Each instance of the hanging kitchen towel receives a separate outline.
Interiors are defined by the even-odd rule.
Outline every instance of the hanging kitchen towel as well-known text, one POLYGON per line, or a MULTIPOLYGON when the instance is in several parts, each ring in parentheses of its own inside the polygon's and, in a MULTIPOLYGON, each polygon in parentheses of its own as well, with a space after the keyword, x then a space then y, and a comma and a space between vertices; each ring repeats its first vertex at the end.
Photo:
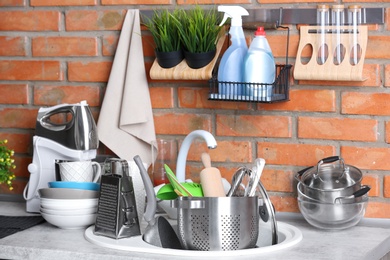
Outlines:
POLYGON ((146 164, 150 165, 152 161, 151 154, 151 142, 156 139, 152 110, 146 74, 145 70, 141 35, 139 10, 132 9, 127 11, 118 44, 111 71, 97 124, 99 139, 103 143, 120 158, 128 160, 133 160, 134 155, 139 155, 146 164))

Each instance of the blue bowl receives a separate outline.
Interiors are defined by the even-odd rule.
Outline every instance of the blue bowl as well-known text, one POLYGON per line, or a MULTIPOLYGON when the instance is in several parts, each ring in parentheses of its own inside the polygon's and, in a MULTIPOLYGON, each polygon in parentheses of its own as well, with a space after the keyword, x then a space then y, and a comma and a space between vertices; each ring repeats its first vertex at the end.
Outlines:
POLYGON ((50 188, 68 188, 73 189, 92 190, 99 191, 100 189, 100 185, 99 183, 87 182, 68 182, 60 181, 57 181, 53 182, 49 182, 48 184, 50 188))

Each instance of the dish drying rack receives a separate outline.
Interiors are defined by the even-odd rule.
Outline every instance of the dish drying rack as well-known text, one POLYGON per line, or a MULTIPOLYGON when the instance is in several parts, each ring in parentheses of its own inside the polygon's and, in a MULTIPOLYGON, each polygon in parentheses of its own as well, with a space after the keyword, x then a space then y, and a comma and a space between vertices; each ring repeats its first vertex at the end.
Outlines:
POLYGON ((288 101, 289 99, 290 78, 292 65, 288 64, 288 53, 290 29, 287 27, 276 25, 275 29, 281 28, 287 30, 286 62, 285 64, 276 64, 275 79, 273 84, 262 83, 234 82, 218 81, 217 76, 218 72, 215 70, 212 77, 209 81, 209 93, 208 100, 233 101, 253 102, 264 103, 270 103, 275 102, 288 101), (228 94, 219 94, 219 88, 221 85, 226 89, 228 94), (232 94, 237 92, 238 88, 242 90, 242 95, 232 94), (253 89, 250 91, 247 89, 253 89))

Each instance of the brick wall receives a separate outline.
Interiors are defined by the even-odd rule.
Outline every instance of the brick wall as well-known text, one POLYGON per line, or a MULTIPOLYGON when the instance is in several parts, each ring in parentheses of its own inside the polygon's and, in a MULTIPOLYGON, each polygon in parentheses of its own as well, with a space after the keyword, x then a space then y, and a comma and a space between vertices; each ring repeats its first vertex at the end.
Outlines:
MULTIPOLYGON (((258 156, 265 158, 267 163, 262 179, 278 211, 298 212, 295 189, 294 174, 304 167, 316 164, 319 159, 333 155, 341 155, 347 163, 359 167, 364 173, 363 183, 371 185, 370 200, 366 217, 390 218, 390 106, 388 101, 390 96, 389 33, 390 18, 387 14, 385 25, 370 25, 369 38, 364 74, 369 79, 363 82, 305 81, 291 80, 290 101, 276 104, 260 104, 207 101, 208 86, 206 81, 154 81, 149 78, 157 138, 170 139, 178 145, 191 130, 204 129, 214 133, 219 148, 209 151, 215 167, 219 167, 224 177, 229 179, 238 167, 244 164, 250 166, 258 156)), ((192 1, 176 0, 64 0, 60 1, 40 0, 2 0, 0 6, 0 139, 8 138, 10 147, 16 151, 17 177, 14 190, 10 191, 4 186, 0 186, 0 194, 20 195, 28 179, 27 167, 32 157, 32 137, 34 133, 36 115, 38 107, 87 100, 97 120, 126 8, 151 9, 164 6, 169 7, 196 4, 240 4, 246 8, 315 7, 317 2, 309 0, 263 0, 216 1, 208 0, 192 1)), ((198 173, 202 168, 199 154, 206 149, 205 144, 200 142, 191 146, 187 164, 188 176, 198 181, 198 173)), ((285 52, 284 32, 271 32, 267 36, 277 61, 283 63, 285 52)), ((143 31, 145 66, 148 73, 154 58, 150 35, 143 31)), ((290 53, 290 63, 294 64, 299 41, 299 26, 291 26, 290 53)), ((366 7, 385 7, 388 14, 390 6, 388 0, 378 4, 373 0, 363 0, 358 3, 366 7)), ((326 0, 330 4, 344 3, 349 5, 357 2, 349 0, 343 1, 326 0)), ((108 152, 101 146, 99 153, 108 152)))

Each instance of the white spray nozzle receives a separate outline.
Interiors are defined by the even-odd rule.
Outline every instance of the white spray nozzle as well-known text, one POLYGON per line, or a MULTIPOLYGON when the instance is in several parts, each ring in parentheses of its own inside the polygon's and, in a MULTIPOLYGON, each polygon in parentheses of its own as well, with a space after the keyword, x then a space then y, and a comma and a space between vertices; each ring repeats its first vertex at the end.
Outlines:
POLYGON ((222 21, 219 26, 222 26, 230 16, 231 20, 232 18, 231 25, 232 26, 242 26, 242 16, 248 16, 249 14, 247 10, 240 6, 218 6, 218 11, 220 12, 224 12, 224 16, 222 21))

